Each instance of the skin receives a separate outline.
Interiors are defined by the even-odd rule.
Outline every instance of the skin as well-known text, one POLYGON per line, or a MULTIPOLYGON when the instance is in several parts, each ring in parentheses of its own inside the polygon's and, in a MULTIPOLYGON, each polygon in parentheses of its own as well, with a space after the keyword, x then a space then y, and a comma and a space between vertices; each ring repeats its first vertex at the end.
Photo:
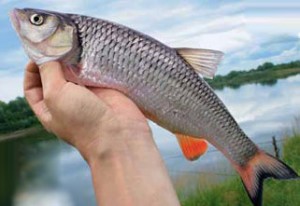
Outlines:
POLYGON ((86 88, 66 81, 64 77, 65 68, 58 62, 48 62, 39 67, 30 61, 26 69, 24 83, 24 91, 26 99, 38 118, 46 129, 52 132, 70 144, 77 148, 90 167, 96 196, 99 205, 123 205, 137 206, 144 205, 164 206, 168 205, 173 206, 180 205, 161 157, 153 140, 152 134, 146 119, 133 102, 122 94, 114 90, 98 88, 86 88))

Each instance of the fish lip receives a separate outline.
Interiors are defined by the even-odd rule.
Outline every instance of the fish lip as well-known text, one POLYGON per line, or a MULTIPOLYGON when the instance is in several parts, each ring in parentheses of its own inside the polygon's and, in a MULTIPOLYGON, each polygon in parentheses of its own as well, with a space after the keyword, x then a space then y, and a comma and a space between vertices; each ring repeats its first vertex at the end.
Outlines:
POLYGON ((19 31, 20 29, 20 20, 19 13, 23 12, 21 11, 23 10, 19 9, 16 8, 14 9, 11 11, 10 11, 9 15, 12 22, 13 26, 16 31, 19 31))

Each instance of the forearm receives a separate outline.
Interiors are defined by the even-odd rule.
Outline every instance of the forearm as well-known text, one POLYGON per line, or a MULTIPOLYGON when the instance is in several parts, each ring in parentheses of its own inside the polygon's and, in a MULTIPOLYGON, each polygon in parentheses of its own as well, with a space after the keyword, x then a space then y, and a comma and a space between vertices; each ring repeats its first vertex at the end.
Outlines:
POLYGON ((44 127, 72 145, 76 147, 87 161, 91 169, 96 196, 100 206, 137 205, 175 206, 179 204, 166 170, 156 147, 153 141, 149 126, 146 119, 135 104, 123 94, 113 90, 98 88, 92 88, 88 89, 66 81, 63 71, 63 66, 58 62, 49 62, 44 64, 39 68, 33 63, 29 64, 26 70, 24 82, 24 88, 26 99, 44 127))
MULTIPOLYGON (((115 141, 111 140, 102 142, 100 146, 106 147, 102 151, 94 155, 88 159, 92 174, 95 192, 99 205, 103 206, 107 205, 138 206, 142 205, 146 206, 150 205, 161 206, 174 206, 179 205, 177 197, 172 185, 166 169, 157 148, 150 133, 140 133, 136 132, 135 134, 130 133, 117 137, 115 141), (117 138, 122 138, 122 142, 121 140, 117 138)), ((101 139, 106 139, 102 137, 101 139)))

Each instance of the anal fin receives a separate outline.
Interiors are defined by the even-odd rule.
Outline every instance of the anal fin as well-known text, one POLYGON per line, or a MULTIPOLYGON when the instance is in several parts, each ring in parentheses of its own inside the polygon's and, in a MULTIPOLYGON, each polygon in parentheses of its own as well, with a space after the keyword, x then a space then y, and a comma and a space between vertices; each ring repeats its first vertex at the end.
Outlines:
POLYGON ((175 134, 177 138, 179 144, 183 153, 186 158, 187 159, 191 161, 196 160, 207 151, 208 145, 207 141, 203 140, 205 139, 200 139, 192 137, 185 135, 179 134, 175 134))

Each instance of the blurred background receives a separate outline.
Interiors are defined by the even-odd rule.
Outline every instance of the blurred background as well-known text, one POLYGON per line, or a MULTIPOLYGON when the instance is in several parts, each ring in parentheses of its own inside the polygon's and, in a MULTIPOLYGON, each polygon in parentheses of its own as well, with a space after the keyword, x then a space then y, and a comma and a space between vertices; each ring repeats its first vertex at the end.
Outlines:
MULTIPOLYGON (((226 54, 215 78, 208 81, 247 134, 262 148, 284 160, 300 173, 299 131, 300 125, 300 22, 300 1, 287 0, 283 2, 272 0, 235 1, 231 0, 169 0, 163 1, 138 0, 134 1, 124 0, 109 1, 59 0, 40 1, 36 0, 0 0, 0 49, 1 61, 0 70, 0 206, 29 206, 33 205, 48 206, 69 206, 96 205, 89 168, 76 150, 42 129, 23 97, 22 81, 25 64, 28 60, 15 33, 12 28, 7 13, 15 7, 21 8, 28 7, 82 14, 106 19, 120 23, 148 34, 172 47, 195 47, 221 50, 226 54)), ((171 133, 150 122, 155 139, 179 195, 182 205, 250 205, 241 183, 227 161, 214 147, 210 146, 209 151, 197 161, 189 162, 182 156, 176 140, 171 133)), ((300 188, 299 181, 282 183, 274 181, 268 181, 265 188, 264 197, 266 205, 297 205, 300 200, 299 192, 300 188)))

